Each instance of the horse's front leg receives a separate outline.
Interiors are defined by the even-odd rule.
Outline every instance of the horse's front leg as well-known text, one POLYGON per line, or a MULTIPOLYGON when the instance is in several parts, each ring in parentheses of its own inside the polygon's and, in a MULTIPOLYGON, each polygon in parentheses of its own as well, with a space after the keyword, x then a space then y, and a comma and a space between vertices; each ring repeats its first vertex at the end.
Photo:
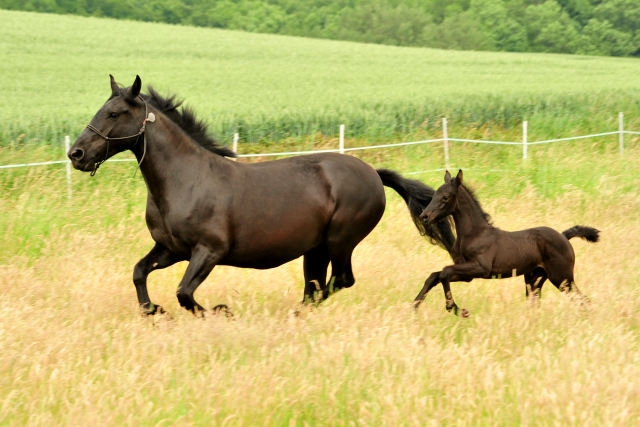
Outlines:
MULTIPOLYGON (((442 283, 445 296, 447 312, 453 310, 454 314, 459 315, 459 309, 453 299, 450 287, 450 281, 463 281, 468 282, 475 278, 482 278, 487 274, 486 269, 476 262, 468 262, 445 267, 440 273, 439 278, 442 283)), ((468 315, 467 311, 463 309, 462 313, 464 318, 468 315)))
POLYGON ((198 286, 204 281, 215 266, 223 257, 222 253, 203 246, 198 246, 193 252, 186 271, 176 292, 177 297, 180 305, 198 317, 204 316, 205 309, 195 301, 193 295, 198 286))
POLYGON ((147 278, 151 271, 168 267, 182 260, 172 252, 162 245, 157 242, 150 252, 137 263, 134 269, 133 278, 140 306, 140 310, 143 315, 153 315, 157 313, 161 314, 165 312, 161 306, 153 304, 149 298, 147 286, 147 278))

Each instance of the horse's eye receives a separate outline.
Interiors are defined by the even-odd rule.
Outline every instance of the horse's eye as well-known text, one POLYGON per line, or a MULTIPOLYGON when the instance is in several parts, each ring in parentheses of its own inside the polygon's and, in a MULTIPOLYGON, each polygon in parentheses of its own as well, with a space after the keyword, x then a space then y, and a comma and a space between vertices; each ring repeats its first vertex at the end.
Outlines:
POLYGON ((449 196, 443 196, 443 201, 447 201, 449 198, 449 196))
POLYGON ((109 114, 109 118, 116 118, 120 115, 117 113, 113 112, 109 114))

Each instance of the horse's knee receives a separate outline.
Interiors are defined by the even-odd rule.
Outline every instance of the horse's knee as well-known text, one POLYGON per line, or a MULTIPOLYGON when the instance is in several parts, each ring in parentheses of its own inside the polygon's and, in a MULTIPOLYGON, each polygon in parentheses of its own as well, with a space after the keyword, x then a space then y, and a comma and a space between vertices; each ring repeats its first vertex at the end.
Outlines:
POLYGON ((144 282, 145 278, 148 276, 149 272, 147 271, 146 264, 141 260, 135 265, 133 273, 133 282, 137 285, 142 283, 140 282, 144 282))

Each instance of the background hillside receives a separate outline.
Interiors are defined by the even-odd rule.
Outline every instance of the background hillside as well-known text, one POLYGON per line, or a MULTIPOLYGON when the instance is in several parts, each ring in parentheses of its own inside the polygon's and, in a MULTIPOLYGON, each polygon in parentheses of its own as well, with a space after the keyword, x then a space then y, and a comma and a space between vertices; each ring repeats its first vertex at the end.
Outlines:
POLYGON ((0 145, 59 142, 65 134, 77 135, 109 93, 108 74, 112 74, 123 84, 130 85, 139 73, 145 86, 150 83, 162 92, 175 91, 207 121, 218 136, 228 141, 234 132, 240 132, 242 142, 270 142, 316 135, 336 135, 340 123, 347 124, 347 136, 369 140, 408 137, 411 133, 440 132, 441 117, 448 116, 453 133, 466 129, 514 129, 519 135, 522 120, 529 120, 532 139, 565 136, 568 129, 585 132, 615 127, 617 111, 624 111, 630 119, 640 116, 638 101, 640 93, 640 63, 636 59, 534 54, 450 51, 365 44, 108 19, 19 12, 0 10, 0 72, 3 77, 0 104, 11 108, 0 108, 0 145))
POLYGON ((613 56, 640 56, 640 3, 634 0, 364 0, 91 0, 0 0, 0 8, 31 11, 110 17, 114 18, 241 30, 253 32, 291 35, 406 46, 416 46, 466 50, 567 53, 613 56))

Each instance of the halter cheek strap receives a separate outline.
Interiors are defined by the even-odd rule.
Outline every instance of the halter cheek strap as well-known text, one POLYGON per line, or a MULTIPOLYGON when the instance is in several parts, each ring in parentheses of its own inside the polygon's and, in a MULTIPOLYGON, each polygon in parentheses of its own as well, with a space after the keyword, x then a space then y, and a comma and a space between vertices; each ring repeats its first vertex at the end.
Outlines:
POLYGON ((89 123, 86 127, 94 132, 106 141, 107 145, 104 159, 94 164, 94 168, 90 175, 93 176, 96 174, 97 170, 108 158, 109 149, 111 140, 122 140, 136 137, 136 140, 132 147, 133 147, 137 144, 140 135, 143 135, 143 154, 134 174, 135 176, 146 154, 146 122, 155 122, 155 115, 148 112, 148 106, 145 100, 140 95, 139 97, 145 105, 145 118, 141 128, 137 134, 123 137, 111 138, 106 135, 89 123))

